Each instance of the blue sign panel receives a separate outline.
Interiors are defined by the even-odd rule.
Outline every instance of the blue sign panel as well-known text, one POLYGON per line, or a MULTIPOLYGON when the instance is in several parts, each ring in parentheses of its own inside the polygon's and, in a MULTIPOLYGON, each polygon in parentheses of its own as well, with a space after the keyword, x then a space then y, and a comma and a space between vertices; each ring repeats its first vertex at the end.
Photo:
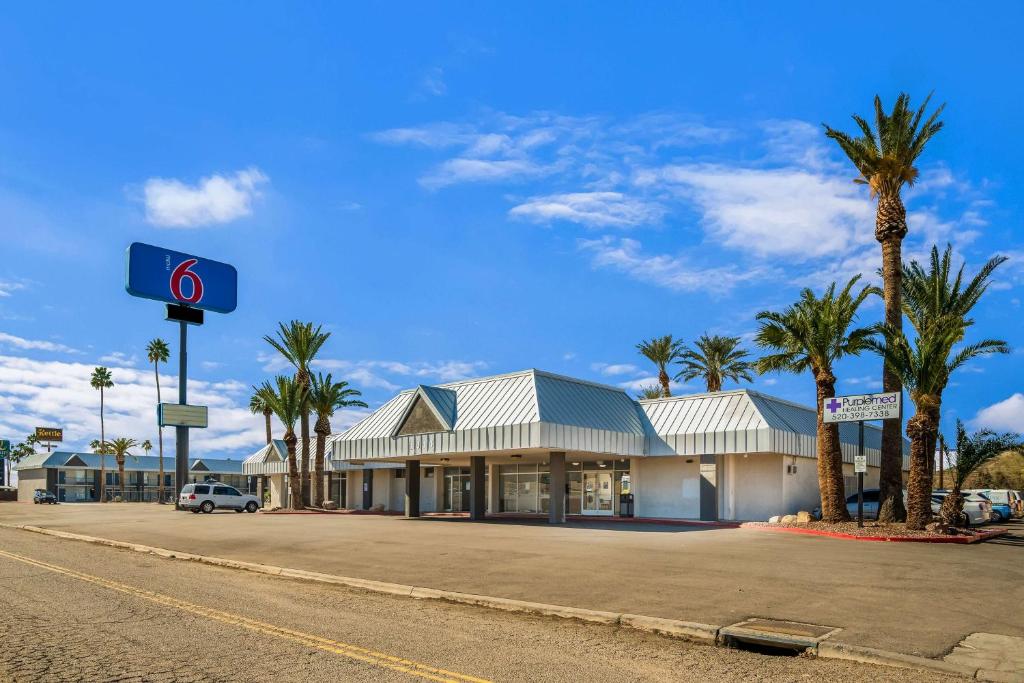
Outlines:
POLYGON ((221 313, 231 313, 237 306, 237 270, 228 264, 141 243, 132 243, 127 252, 126 279, 126 291, 134 296, 175 304, 180 304, 221 313))

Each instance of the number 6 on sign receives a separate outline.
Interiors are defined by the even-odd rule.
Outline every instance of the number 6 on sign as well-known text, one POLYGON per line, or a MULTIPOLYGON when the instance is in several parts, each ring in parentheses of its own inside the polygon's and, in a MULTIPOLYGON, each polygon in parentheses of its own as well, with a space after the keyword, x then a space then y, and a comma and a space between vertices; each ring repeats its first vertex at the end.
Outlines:
POLYGON ((187 303, 194 304, 200 302, 203 296, 203 283, 201 278, 194 272, 189 269, 197 263, 197 259, 188 259, 177 266, 172 273, 170 280, 170 287, 172 295, 178 300, 187 303), (192 294, 188 297, 184 296, 182 289, 182 279, 188 279, 191 283, 192 294))
POLYGON ((229 313, 236 309, 237 301, 237 272, 234 267, 228 264, 141 243, 134 243, 128 248, 126 290, 133 296, 222 313, 229 313))

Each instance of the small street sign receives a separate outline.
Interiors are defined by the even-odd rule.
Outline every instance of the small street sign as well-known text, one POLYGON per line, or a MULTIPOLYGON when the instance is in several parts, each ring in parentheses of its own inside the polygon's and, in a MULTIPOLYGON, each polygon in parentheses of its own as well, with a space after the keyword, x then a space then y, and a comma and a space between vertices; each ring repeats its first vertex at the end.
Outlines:
POLYGON ((850 422, 892 419, 899 419, 901 415, 901 392, 888 392, 884 393, 857 395, 839 396, 825 400, 822 406, 823 421, 827 423, 850 422))
POLYGON ((160 427, 170 426, 177 427, 208 428, 208 406, 161 403, 158 408, 158 423, 160 427))
POLYGON ((867 455, 854 455, 854 473, 863 473, 867 472, 867 455))

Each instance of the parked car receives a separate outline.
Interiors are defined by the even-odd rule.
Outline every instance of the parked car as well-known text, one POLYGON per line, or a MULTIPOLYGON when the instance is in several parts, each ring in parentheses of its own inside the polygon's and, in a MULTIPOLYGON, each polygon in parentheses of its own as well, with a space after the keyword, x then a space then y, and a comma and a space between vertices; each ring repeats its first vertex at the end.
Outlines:
POLYGON ((182 508, 187 509, 194 513, 211 513, 216 509, 231 509, 237 512, 244 512, 255 513, 260 507, 259 499, 255 496, 241 493, 233 487, 214 481, 197 484, 187 484, 182 488, 179 498, 179 503, 182 508))
MULTIPOLYGON (((991 503, 983 497, 973 494, 964 492, 962 495, 964 499, 963 511, 965 518, 959 522, 965 526, 976 526, 988 523, 991 519, 991 503)), ((940 507, 948 492, 944 490, 935 490, 932 495, 932 513, 938 515, 940 507)))
MULTIPOLYGON (((880 490, 877 488, 869 488, 863 490, 863 501, 864 519, 869 520, 877 519, 879 506, 880 490)), ((851 518, 857 519, 858 495, 855 493, 846 498, 846 506, 851 518)), ((813 519, 821 519, 821 509, 819 505, 812 512, 813 519)))
POLYGON ((57 497, 52 492, 42 489, 35 489, 33 497, 33 504, 57 504, 57 497))
POLYGON ((1000 523, 1008 521, 1013 517, 1012 501, 1008 490, 998 490, 986 489, 984 490, 971 490, 969 493, 980 495, 991 501, 993 516, 993 520, 1000 523))

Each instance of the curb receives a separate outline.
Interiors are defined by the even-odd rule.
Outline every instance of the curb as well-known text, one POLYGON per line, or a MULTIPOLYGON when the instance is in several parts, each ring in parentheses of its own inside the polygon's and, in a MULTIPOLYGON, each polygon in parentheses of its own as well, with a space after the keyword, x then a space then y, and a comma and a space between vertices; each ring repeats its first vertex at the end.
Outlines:
MULTIPOLYGON (((662 635, 707 645, 717 645, 722 626, 625 613, 619 613, 472 594, 357 578, 194 554, 156 547, 27 525, 0 523, 0 528, 8 528, 154 555, 168 559, 192 561, 214 566, 335 585, 417 599, 438 600, 512 612, 527 613, 615 626, 662 635)), ((806 650, 810 654, 825 659, 839 659, 861 663, 947 673, 985 681, 1003 681, 1007 672, 991 672, 924 657, 823 640, 806 650)))
POLYGON ((766 526, 759 523, 742 523, 740 528, 747 529, 791 533, 840 539, 870 542, 901 542, 922 543, 971 544, 991 539, 1007 534, 1009 530, 1005 528, 995 528, 977 533, 970 536, 916 537, 912 536, 863 536, 845 533, 796 527, 772 526, 766 526))

